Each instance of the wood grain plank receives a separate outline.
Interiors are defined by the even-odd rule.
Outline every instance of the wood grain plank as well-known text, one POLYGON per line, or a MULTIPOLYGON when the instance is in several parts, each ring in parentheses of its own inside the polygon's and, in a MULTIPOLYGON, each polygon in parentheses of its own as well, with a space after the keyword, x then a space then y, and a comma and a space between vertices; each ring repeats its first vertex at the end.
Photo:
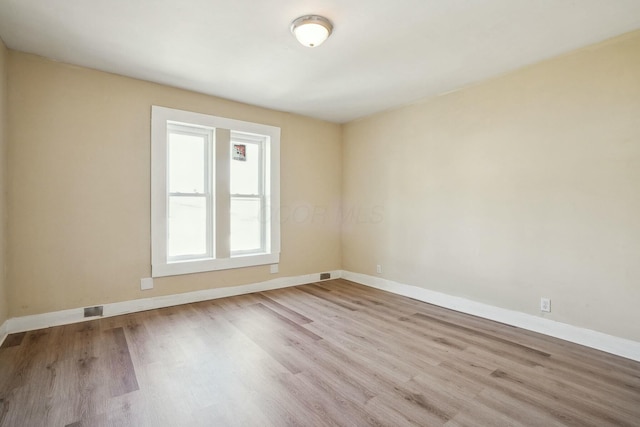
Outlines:
POLYGON ((105 345, 102 350, 107 360, 107 368, 110 373, 109 377, 109 386, 111 397, 116 397, 139 389, 139 386, 124 331, 122 327, 120 327, 103 332, 105 345))
POLYGON ((303 315, 296 311, 286 306, 281 304, 274 300, 264 293, 255 294, 260 297, 260 302, 267 307, 291 320, 300 325, 308 324, 312 322, 312 320, 303 315))
POLYGON ((16 333, 8 335, 5 339, 5 340, 0 347, 0 349, 4 349, 20 345, 26 335, 26 331, 21 333, 16 333))

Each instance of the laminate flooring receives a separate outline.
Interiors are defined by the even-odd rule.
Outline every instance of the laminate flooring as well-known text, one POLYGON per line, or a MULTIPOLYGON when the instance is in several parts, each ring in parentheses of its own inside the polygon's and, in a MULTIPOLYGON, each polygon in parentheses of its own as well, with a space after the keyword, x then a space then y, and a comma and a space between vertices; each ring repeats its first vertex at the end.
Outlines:
POLYGON ((0 349, 0 426, 410 426, 640 426, 640 363, 513 327, 470 316, 339 279, 290 288, 178 306, 10 335, 0 349))

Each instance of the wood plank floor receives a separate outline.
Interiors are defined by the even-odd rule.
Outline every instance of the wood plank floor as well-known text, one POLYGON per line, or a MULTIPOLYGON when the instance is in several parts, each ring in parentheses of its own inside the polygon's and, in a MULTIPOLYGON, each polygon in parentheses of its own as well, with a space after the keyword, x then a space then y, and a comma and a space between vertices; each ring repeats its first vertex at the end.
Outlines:
POLYGON ((640 426, 640 363, 512 327, 477 318, 341 280, 335 280, 298 287, 204 302, 10 335, 0 349, 0 426, 341 426, 519 426, 640 426))

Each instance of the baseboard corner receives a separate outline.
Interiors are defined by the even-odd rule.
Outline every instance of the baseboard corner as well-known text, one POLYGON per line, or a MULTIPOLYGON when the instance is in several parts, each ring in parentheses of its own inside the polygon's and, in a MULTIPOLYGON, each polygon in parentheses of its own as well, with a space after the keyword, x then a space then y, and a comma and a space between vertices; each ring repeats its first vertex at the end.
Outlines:
POLYGON ((9 333, 8 330, 8 320, 7 318, 0 326, 0 345, 1 347, 9 333))

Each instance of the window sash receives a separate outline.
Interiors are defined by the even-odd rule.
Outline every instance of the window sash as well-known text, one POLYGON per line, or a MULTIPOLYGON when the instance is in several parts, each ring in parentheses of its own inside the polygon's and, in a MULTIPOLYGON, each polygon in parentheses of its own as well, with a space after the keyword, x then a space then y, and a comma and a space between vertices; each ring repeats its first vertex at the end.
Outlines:
MULTIPOLYGON (((211 259, 215 258, 213 241, 214 243, 213 216, 213 202, 210 194, 194 193, 168 193, 167 200, 167 206, 170 206, 171 199, 182 198, 204 198, 205 200, 206 217, 205 222, 205 251, 201 253, 195 253, 180 255, 169 255, 169 251, 167 248, 167 263, 172 263, 190 260, 211 259)), ((167 235, 167 245, 170 241, 171 235, 170 237, 169 217, 170 211, 167 207, 167 225, 166 229, 167 235)))
POLYGON ((259 201, 259 212, 258 216, 259 232, 259 247, 254 249, 234 250, 230 248, 230 254, 232 257, 237 256, 243 256, 251 254, 267 253, 266 242, 266 230, 267 226, 265 218, 265 196, 243 195, 231 195, 231 203, 235 200, 255 201, 259 201))

